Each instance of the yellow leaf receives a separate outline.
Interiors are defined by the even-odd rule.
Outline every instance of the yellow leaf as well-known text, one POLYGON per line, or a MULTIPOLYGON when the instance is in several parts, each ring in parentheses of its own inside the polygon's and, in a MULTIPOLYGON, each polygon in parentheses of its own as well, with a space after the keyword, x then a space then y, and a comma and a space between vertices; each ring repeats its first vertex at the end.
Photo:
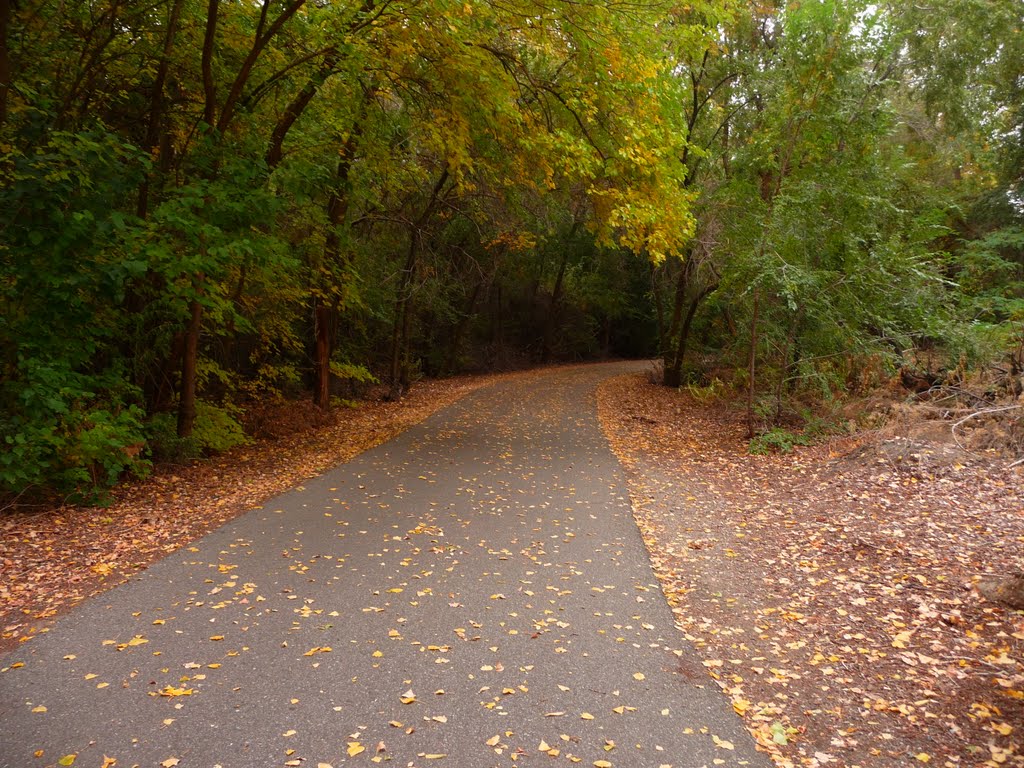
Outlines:
POLYGON ((137 635, 127 642, 127 645, 131 647, 137 646, 148 643, 149 641, 143 637, 137 635))
POLYGON ((416 694, 410 689, 400 696, 400 700, 402 704, 410 704, 416 702, 416 694))
POLYGON ((223 635, 215 635, 208 638, 212 641, 221 641, 225 638, 224 637, 223 635))
POLYGON ((543 739, 538 746, 538 751, 545 752, 549 751, 552 748, 543 739))
POLYGON ((585 712, 584 712, 580 714, 581 719, 588 720, 593 720, 595 719, 593 715, 589 713, 585 712))
POLYGON ((612 764, 608 761, 604 760, 597 760, 592 764, 597 768, 612 768, 612 764))
POLYGON ((73 753, 68 755, 63 756, 59 761, 58 759, 58 765, 66 767, 68 766, 72 766, 76 760, 77 754, 73 753))
POLYGON ((1013 727, 1006 723, 997 723, 992 726, 995 731, 1004 736, 1009 736, 1013 731, 1013 727))
POLYGON ((321 762, 317 764, 317 768, 333 768, 333 767, 330 763, 321 762))
POLYGON ((432 760, 437 759, 441 759, 447 757, 447 754, 433 753, 429 753, 424 755, 425 759, 429 759, 432 760))
POLYGON ((164 768, 173 768, 179 764, 180 760, 176 757, 170 757, 159 764, 164 768))
POLYGON ((104 760, 100 768, 113 768, 116 764, 117 760, 108 756, 104 755, 104 760))
POLYGON ((183 688, 185 687, 178 688, 168 685, 158 693, 162 696, 170 698, 182 696, 192 695, 194 689, 183 688))
POLYGON ((921 762, 926 763, 930 762, 931 756, 927 753, 922 752, 915 755, 915 759, 921 762))
POLYGON ((404 724, 399 721, 393 720, 389 722, 389 725, 396 728, 402 728, 404 724))
POLYGON ((37 706, 31 710, 34 713, 43 713, 47 712, 47 707, 42 705, 38 705, 40 706, 37 706))
POLYGON ((358 742, 347 742, 347 752, 348 756, 353 757, 365 751, 365 747, 358 742))
POLYGON ((645 679, 645 675, 642 673, 638 672, 633 674, 633 678, 639 681, 645 679))
POLYGON ((485 743, 486 745, 493 747, 498 745, 500 741, 500 735, 495 735, 489 739, 485 743))
POLYGON ((720 748, 728 750, 734 750, 734 745, 729 741, 721 739, 717 735, 712 735, 712 739, 715 744, 720 748))
POLYGON ((434 721, 442 723, 447 723, 448 720, 446 716, 441 715, 439 716, 433 716, 431 719, 434 721))

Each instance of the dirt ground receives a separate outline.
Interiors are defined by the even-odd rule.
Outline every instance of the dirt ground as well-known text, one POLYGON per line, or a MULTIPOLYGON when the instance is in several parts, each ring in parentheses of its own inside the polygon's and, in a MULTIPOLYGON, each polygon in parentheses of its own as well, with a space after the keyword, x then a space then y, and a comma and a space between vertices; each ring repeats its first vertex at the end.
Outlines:
POLYGON ((1024 570, 1024 487, 1020 474, 994 452, 976 454, 915 435, 871 432, 783 455, 753 456, 747 454, 742 413, 723 403, 695 401, 690 395, 654 385, 643 374, 612 379, 599 392, 600 413, 607 433, 629 474, 635 514, 679 626, 757 740, 782 766, 1024 766, 1024 613, 984 600, 973 587, 979 577, 1024 570))

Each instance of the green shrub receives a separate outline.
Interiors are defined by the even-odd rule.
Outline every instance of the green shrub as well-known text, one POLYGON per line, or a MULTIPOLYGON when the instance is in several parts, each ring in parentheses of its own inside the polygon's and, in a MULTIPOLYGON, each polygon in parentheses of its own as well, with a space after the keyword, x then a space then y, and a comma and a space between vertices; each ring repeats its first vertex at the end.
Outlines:
POLYGON ((178 437, 176 415, 172 413, 158 413, 151 418, 148 425, 148 446, 153 460, 157 462, 174 464, 185 463, 201 456, 202 451, 194 434, 185 438, 178 437))
POLYGON ((80 374, 59 363, 33 358, 22 358, 14 376, 0 387, 0 491, 20 492, 31 487, 41 487, 65 494, 76 500, 87 500, 113 485, 125 471, 146 474, 150 466, 140 455, 145 439, 141 409, 131 402, 137 392, 120 381, 116 371, 94 377, 80 374))
POLYGON ((240 445, 251 442, 237 418, 240 412, 237 407, 229 405, 221 407, 199 400, 196 405, 196 416, 193 435, 200 449, 205 453, 219 453, 240 445))
POLYGON ((810 445, 812 440, 806 435, 794 433, 782 428, 774 427, 767 432, 752 439, 749 444, 749 453, 759 455, 767 455, 773 453, 790 453, 796 445, 810 445))
POLYGON ((196 416, 192 434, 184 438, 177 436, 177 418, 175 413, 162 413, 154 415, 149 422, 149 446, 153 459, 160 462, 185 463, 202 455, 223 452, 237 446, 251 442, 237 418, 239 411, 235 406, 221 407, 199 400, 196 405, 196 416))

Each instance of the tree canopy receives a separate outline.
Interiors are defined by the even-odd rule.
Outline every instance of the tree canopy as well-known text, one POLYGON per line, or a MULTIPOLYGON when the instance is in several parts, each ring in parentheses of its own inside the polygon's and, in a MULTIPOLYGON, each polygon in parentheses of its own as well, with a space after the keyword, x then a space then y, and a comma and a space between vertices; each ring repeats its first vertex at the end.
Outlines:
POLYGON ((1009 345, 1024 307, 1024 41, 1024 8, 1011 0, 947 0, 942 9, 838 0, 796 2, 451 2, 447 0, 89 0, 0 1, 0 366, 0 488, 44 487, 68 492, 111 485, 127 470, 145 471, 148 462, 223 449, 246 439, 239 415, 254 399, 309 394, 321 409, 377 381, 395 398, 415 377, 611 354, 662 357, 670 385, 699 376, 698 348, 729 365, 768 419, 796 386, 837 392, 878 364, 897 365, 906 350, 940 344, 952 357, 974 354, 983 340, 1009 345))

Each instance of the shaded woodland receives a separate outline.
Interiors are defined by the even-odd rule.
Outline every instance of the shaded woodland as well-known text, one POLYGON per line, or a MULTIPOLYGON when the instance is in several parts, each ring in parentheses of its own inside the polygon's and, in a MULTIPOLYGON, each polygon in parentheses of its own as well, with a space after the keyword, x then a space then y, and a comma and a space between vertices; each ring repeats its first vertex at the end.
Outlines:
POLYGON ((900 375, 912 388, 957 383, 979 367, 999 365, 999 388, 1019 395, 1024 334, 1024 6, 1013 0, 946 0, 935 7, 859 2, 508 2, 273 0, 0 0, 0 490, 90 494, 161 461, 180 461, 245 443, 244 413, 270 401, 308 397, 322 411, 349 406, 373 387, 396 399, 418 378, 612 356, 660 358, 664 384, 727 388, 746 403, 751 438, 807 417, 808 402, 832 402, 900 375))

